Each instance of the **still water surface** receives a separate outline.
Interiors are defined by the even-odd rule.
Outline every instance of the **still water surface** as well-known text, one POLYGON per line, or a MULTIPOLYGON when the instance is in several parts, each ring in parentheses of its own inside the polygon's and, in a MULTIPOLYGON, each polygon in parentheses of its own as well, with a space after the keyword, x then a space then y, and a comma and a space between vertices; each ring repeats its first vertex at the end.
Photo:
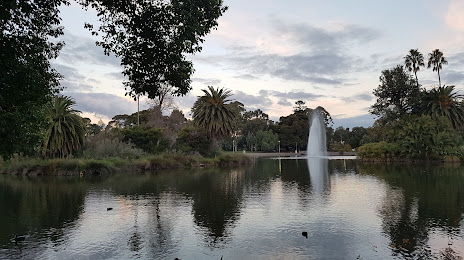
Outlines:
POLYGON ((187 169, 150 174, 124 174, 101 177, 84 178, 0 176, 0 259, 175 259, 342 259, 441 259, 446 252, 464 257, 464 168, 444 166, 404 166, 364 165, 351 160, 284 160, 260 159, 253 165, 245 168, 213 169, 187 169), (26 241, 14 244, 14 234, 26 235, 26 241), (302 236, 303 231, 308 232, 308 239, 302 236))

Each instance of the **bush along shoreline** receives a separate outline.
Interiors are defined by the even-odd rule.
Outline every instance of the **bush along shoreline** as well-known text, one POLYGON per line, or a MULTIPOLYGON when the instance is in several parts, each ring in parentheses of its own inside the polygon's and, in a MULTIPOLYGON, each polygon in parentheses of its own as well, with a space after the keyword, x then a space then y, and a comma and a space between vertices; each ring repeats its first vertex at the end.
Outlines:
POLYGON ((462 152, 462 147, 451 147, 454 148, 441 154, 434 151, 430 152, 427 146, 421 149, 411 150, 407 152, 403 151, 399 145, 395 143, 390 143, 383 141, 381 142, 365 144, 357 149, 357 156, 362 162, 373 163, 429 163, 435 164, 448 163, 461 163, 463 160, 462 152))
POLYGON ((142 157, 135 159, 129 159, 116 157, 112 158, 98 159, 52 159, 48 160, 23 158, 24 159, 15 159, 0 163, 0 174, 18 175, 27 176, 72 176, 95 175, 119 173, 127 173, 152 172, 164 169, 189 168, 196 167, 216 167, 233 166, 248 165, 253 162, 252 158, 242 154, 223 154, 219 155, 214 158, 207 158, 197 155, 169 154, 158 155, 142 157))

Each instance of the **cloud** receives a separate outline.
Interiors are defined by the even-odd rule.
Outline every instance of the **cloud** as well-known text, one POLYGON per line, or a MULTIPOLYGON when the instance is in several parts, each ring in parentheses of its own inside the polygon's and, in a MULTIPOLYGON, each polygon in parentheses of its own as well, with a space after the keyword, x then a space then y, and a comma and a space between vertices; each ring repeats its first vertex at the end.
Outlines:
POLYGON ((204 84, 210 86, 215 86, 220 85, 221 81, 220 79, 204 78, 192 78, 192 82, 196 82, 204 84))
POLYGON ((349 128, 351 129, 354 127, 358 126, 367 127, 371 127, 373 124, 375 120, 375 116, 370 114, 366 114, 358 116, 345 118, 337 118, 335 115, 333 118, 334 123, 333 127, 334 129, 341 126, 345 128, 349 128))
POLYGON ((107 73, 104 75, 108 78, 121 81, 126 81, 127 79, 128 78, 121 73, 123 72, 109 72, 111 73, 107 73))
POLYGON ((373 100, 373 96, 371 94, 363 93, 361 94, 360 94, 349 97, 342 98, 343 101, 350 103, 348 102, 365 101, 369 101, 373 100))
POLYGON ((283 99, 278 99, 280 100, 276 103, 279 105, 284 106, 292 106, 292 103, 287 100, 282 98, 283 99))
POLYGON ((450 66, 464 66, 464 52, 461 52, 451 56, 448 58, 447 59, 449 62, 450 66))
POLYGON ((123 98, 112 94, 102 93, 92 93, 70 92, 65 91, 63 94, 70 96, 74 99, 76 103, 75 108, 80 111, 93 113, 111 118, 119 114, 130 114, 134 113, 137 109, 137 102, 123 98))
POLYGON ((451 85, 456 84, 458 84, 464 82, 464 72, 462 71, 447 70, 442 72, 443 74, 441 75, 442 83, 443 84, 451 85))
POLYGON ((63 63, 68 64, 84 63, 89 66, 94 65, 111 66, 120 68, 120 59, 111 54, 109 56, 104 54, 102 47, 96 46, 95 41, 87 37, 78 36, 66 30, 65 29, 64 35, 58 39, 63 40, 66 44, 61 51, 58 60, 63 63))
POLYGON ((446 12, 445 20, 448 26, 456 30, 463 31, 464 31, 464 15, 463 17, 464 9, 464 2, 461 0, 451 0, 449 4, 447 14, 446 12))
POLYGON ((236 90, 238 91, 234 91, 233 99, 238 101, 244 104, 247 109, 248 110, 259 109, 257 108, 263 109, 263 108, 271 106, 273 103, 271 99, 269 98, 269 94, 266 90, 262 90, 257 94, 259 95, 251 95, 241 91, 236 90))
POLYGON ((174 100, 175 104, 178 108, 184 112, 184 114, 187 118, 191 117, 191 109, 198 98, 190 92, 185 95, 186 96, 179 97, 175 97, 174 100))
POLYGON ((345 80, 334 75, 338 75, 351 69, 353 63, 351 58, 347 56, 343 56, 335 54, 310 54, 306 53, 287 56, 283 56, 276 54, 259 54, 248 56, 230 56, 225 59, 232 65, 235 70, 240 70, 245 71, 245 74, 249 74, 257 76, 263 76, 267 75, 287 80, 301 81, 322 84, 341 84, 345 80))
POLYGON ((255 80, 259 78, 255 76, 250 74, 241 74, 234 77, 237 78, 251 80, 255 80))
POLYGON ((269 76, 286 80, 328 85, 345 85, 348 80, 342 75, 366 69, 360 67, 367 62, 350 54, 353 45, 358 45, 367 43, 380 38, 381 33, 373 29, 356 25, 349 25, 337 24, 335 28, 320 28, 306 24, 287 23, 271 18, 267 24, 271 26, 270 35, 257 39, 251 47, 249 42, 244 45, 240 43, 233 45, 227 45, 230 54, 206 56, 196 56, 192 58, 196 61, 204 63, 210 66, 221 66, 233 70, 238 74, 237 78, 248 79, 254 79, 265 76, 269 76))
POLYGON ((267 110, 265 109, 274 105, 272 98, 277 98, 277 104, 285 107, 292 106, 295 100, 311 101, 325 96, 311 93, 309 93, 299 90, 293 90, 288 92, 284 92, 269 90, 260 90, 257 95, 251 95, 241 91, 235 91, 233 97, 234 99, 239 101, 243 103, 247 110, 252 110, 256 109, 267 110))
POLYGON ((279 20, 273 20, 272 24, 278 35, 283 35, 291 41, 298 43, 304 48, 310 50, 314 53, 341 53, 346 45, 355 44, 361 44, 370 42, 380 37, 380 32, 369 28, 356 25, 349 25, 339 24, 335 26, 338 28, 332 29, 320 28, 306 24, 295 24, 285 23, 279 20))
POLYGON ((56 63, 52 63, 52 67, 58 71, 64 78, 59 83, 69 91, 89 91, 93 89, 93 86, 90 84, 96 84, 100 81, 90 78, 87 78, 78 72, 75 68, 60 64, 56 63))
POLYGON ((286 92, 272 91, 270 92, 273 96, 283 98, 297 100, 307 101, 311 101, 321 97, 324 97, 324 95, 315 94, 311 93, 304 92, 300 90, 291 90, 293 91, 286 92))

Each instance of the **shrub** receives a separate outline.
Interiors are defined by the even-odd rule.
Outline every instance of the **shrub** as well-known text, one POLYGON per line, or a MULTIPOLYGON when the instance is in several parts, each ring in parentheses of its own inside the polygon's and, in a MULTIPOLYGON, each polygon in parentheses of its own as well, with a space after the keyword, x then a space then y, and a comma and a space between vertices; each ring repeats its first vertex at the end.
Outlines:
POLYGON ((378 158, 385 159, 393 158, 397 155, 399 151, 399 147, 397 144, 393 143, 388 143, 384 141, 380 142, 372 143, 370 143, 360 146, 357 150, 357 156, 362 159, 378 158))
POLYGON ((207 138, 206 131, 203 129, 189 126, 184 128, 180 131, 179 136, 176 141, 175 148, 177 150, 188 154, 192 154, 199 153, 204 156, 208 157, 213 156, 217 154, 216 152, 210 152, 209 149, 211 141, 207 138))
POLYGON ((145 154, 141 149, 137 148, 131 143, 121 141, 119 135, 119 130, 115 129, 114 130, 104 131, 94 136, 87 137, 84 147, 81 152, 81 157, 86 158, 99 159, 111 157, 130 158, 139 158, 145 154))
POLYGON ((123 135, 123 142, 129 142, 133 144, 138 148, 142 149, 145 152, 150 153, 154 153, 152 154, 163 152, 169 148, 169 141, 163 136, 162 129, 156 128, 147 127, 139 126, 135 126, 133 127, 121 130, 121 134, 123 135))

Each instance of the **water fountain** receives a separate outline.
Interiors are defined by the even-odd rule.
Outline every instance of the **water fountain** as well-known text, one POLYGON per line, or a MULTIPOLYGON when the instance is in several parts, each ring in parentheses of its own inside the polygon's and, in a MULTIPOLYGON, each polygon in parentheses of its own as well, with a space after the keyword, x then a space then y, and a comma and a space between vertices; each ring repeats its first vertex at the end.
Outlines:
POLYGON ((318 107, 311 113, 310 120, 310 130, 308 138, 307 153, 308 158, 315 157, 324 157, 327 155, 326 138, 326 131, 325 127, 324 118, 322 114, 322 108, 318 107))
POLYGON ((328 167, 327 151, 326 142, 326 132, 323 114, 322 113, 322 108, 318 107, 311 114, 309 122, 310 124, 310 132, 308 137, 307 156, 307 160, 310 177, 313 188, 316 194, 322 194, 325 188, 329 186, 328 167))

